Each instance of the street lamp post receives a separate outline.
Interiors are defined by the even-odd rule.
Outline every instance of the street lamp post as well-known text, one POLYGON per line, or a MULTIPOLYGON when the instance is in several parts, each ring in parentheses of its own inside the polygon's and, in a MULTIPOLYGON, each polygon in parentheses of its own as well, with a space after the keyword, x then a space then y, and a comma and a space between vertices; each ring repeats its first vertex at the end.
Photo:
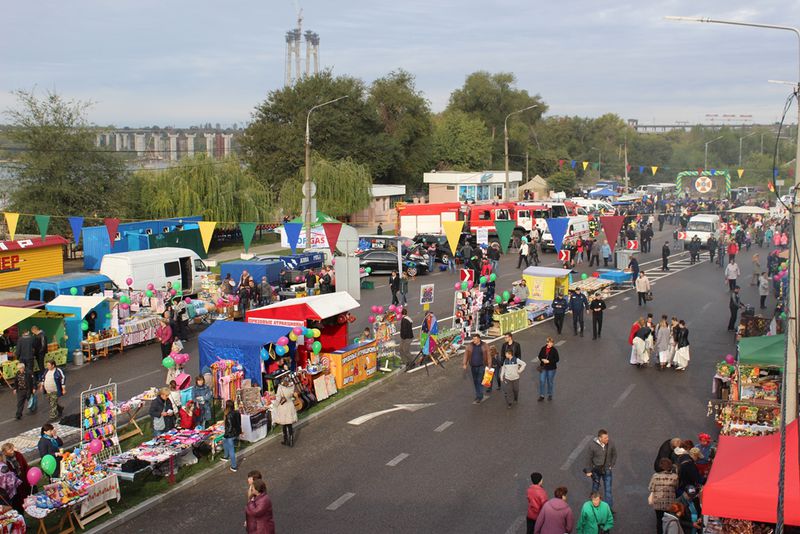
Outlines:
MULTIPOLYGON (((778 487, 778 500, 776 514, 776 534, 782 534, 784 526, 784 490, 786 457, 786 425, 796 419, 798 414, 798 383, 797 379, 798 357, 798 289, 800 285, 797 274, 800 269, 800 263, 794 250, 790 249, 790 276, 789 299, 786 330, 785 368, 783 373, 780 434, 780 461, 778 487)), ((665 17, 670 20, 719 24, 759 28, 791 32, 796 36, 800 45, 800 29, 790 26, 690 17, 665 17)), ((797 238, 797 229, 800 222, 800 210, 792 208, 791 238, 794 243, 797 238)), ((800 130, 797 139, 795 166, 795 187, 800 186, 800 148, 800 130)), ((798 101, 798 125, 800 125, 800 46, 798 46, 798 79, 795 89, 795 96, 798 101)))
POLYGON ((758 134, 756 133, 759 133, 754 131, 747 135, 739 138, 739 153, 738 164, 741 169, 742 163, 742 145, 743 139, 758 134))
POLYGON ((306 228, 306 248, 311 246, 312 223, 311 218, 311 207, 313 195, 311 179, 310 165, 311 161, 310 120, 311 113, 315 110, 324 106, 331 104, 348 97, 350 95, 345 95, 335 99, 316 105, 308 110, 305 131, 305 177, 303 191, 306 203, 304 217, 306 228))
POLYGON ((503 196, 504 202, 509 200, 510 183, 509 174, 509 153, 508 144, 509 140, 507 123, 509 118, 513 115, 518 114, 531 109, 538 108, 538 103, 510 113, 505 117, 504 124, 504 137, 505 183, 504 195, 503 196))
POLYGON ((716 138, 709 141, 705 143, 704 152, 704 170, 707 169, 708 165, 708 146, 712 143, 723 138, 723 136, 720 136, 716 138))
POLYGON ((595 147, 591 147, 590 150, 597 150, 598 152, 598 176, 600 175, 601 167, 601 159, 602 153, 600 149, 595 147))

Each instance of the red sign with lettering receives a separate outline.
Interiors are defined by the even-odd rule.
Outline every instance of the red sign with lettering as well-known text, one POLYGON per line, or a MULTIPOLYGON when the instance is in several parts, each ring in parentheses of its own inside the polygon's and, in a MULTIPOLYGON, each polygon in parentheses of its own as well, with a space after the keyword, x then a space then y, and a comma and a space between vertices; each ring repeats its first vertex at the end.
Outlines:
POLYGON ((12 255, 0 257, 0 274, 11 272, 18 271, 19 269, 18 265, 20 261, 20 256, 15 254, 16 255, 12 255))

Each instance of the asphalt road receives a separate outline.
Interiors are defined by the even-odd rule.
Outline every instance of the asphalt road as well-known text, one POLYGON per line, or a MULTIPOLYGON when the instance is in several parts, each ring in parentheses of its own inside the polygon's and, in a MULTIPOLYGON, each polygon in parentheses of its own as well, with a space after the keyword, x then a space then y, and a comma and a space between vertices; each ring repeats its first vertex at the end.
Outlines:
MULTIPOLYGON (((547 492, 562 484, 570 488, 569 501, 575 511, 587 498, 591 482, 582 474, 588 440, 601 428, 607 428, 620 453, 613 480, 617 532, 653 532, 653 513, 645 502, 653 458, 662 440, 675 435, 693 438, 701 431, 714 432, 713 421, 705 415, 715 361, 734 350, 734 336, 726 331, 728 297, 720 268, 707 263, 677 268, 654 284, 655 300, 642 309, 631 291, 609 299, 602 340, 573 336, 569 327, 557 340, 561 354, 554 401, 537 403, 536 372, 532 366, 522 376, 520 404, 509 410, 498 392, 481 405, 474 405, 471 381, 457 363, 405 375, 366 394, 299 431, 293 450, 273 442, 245 460, 237 474, 226 472, 178 494, 115 530, 121 533, 150 532, 153 524, 170 524, 177 530, 227 533, 239 531, 244 515, 247 470, 260 469, 267 479, 279 532, 326 533, 379 532, 524 532, 525 494, 531 471, 542 471, 547 492), (630 323, 648 310, 686 319, 690 333, 692 361, 685 373, 629 366, 627 338, 630 323), (347 423, 358 416, 406 403, 432 403, 416 412, 398 411, 384 414, 356 427, 347 423)), ((517 334, 526 362, 534 358, 545 337, 556 333, 549 321, 517 334)), ((757 302, 755 290, 742 280, 744 302, 757 302)), ((741 260, 743 272, 748 273, 752 251, 741 260)), ((445 313, 442 300, 437 292, 437 314, 445 313)), ((434 275, 440 279, 452 286, 450 275, 434 275)), ((508 259, 501 268, 509 276, 508 259)))

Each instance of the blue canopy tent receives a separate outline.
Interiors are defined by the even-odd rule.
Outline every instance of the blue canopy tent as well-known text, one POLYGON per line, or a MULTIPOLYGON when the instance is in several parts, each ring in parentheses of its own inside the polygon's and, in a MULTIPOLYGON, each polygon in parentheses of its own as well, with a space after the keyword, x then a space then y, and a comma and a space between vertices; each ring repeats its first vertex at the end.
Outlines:
POLYGON ((281 336, 287 336, 292 327, 225 321, 217 321, 199 335, 198 339, 199 351, 199 365, 201 370, 220 359, 232 360, 240 363, 244 370, 246 379, 250 379, 254 384, 262 385, 260 352, 263 345, 276 342, 281 336))
POLYGON ((608 188, 601 188, 603 189, 594 190, 589 193, 589 197, 594 198, 598 198, 613 197, 620 196, 616 192, 608 188))

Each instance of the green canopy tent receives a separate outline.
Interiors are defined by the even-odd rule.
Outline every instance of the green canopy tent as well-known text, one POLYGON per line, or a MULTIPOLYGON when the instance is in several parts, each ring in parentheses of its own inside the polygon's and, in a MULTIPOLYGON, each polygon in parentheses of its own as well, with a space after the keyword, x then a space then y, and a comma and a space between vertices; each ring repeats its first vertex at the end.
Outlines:
POLYGON ((782 369, 784 364, 785 346, 786 341, 785 334, 779 334, 781 335, 767 336, 747 337, 740 340, 738 346, 738 358, 739 364, 748 365, 773 367, 782 369))

